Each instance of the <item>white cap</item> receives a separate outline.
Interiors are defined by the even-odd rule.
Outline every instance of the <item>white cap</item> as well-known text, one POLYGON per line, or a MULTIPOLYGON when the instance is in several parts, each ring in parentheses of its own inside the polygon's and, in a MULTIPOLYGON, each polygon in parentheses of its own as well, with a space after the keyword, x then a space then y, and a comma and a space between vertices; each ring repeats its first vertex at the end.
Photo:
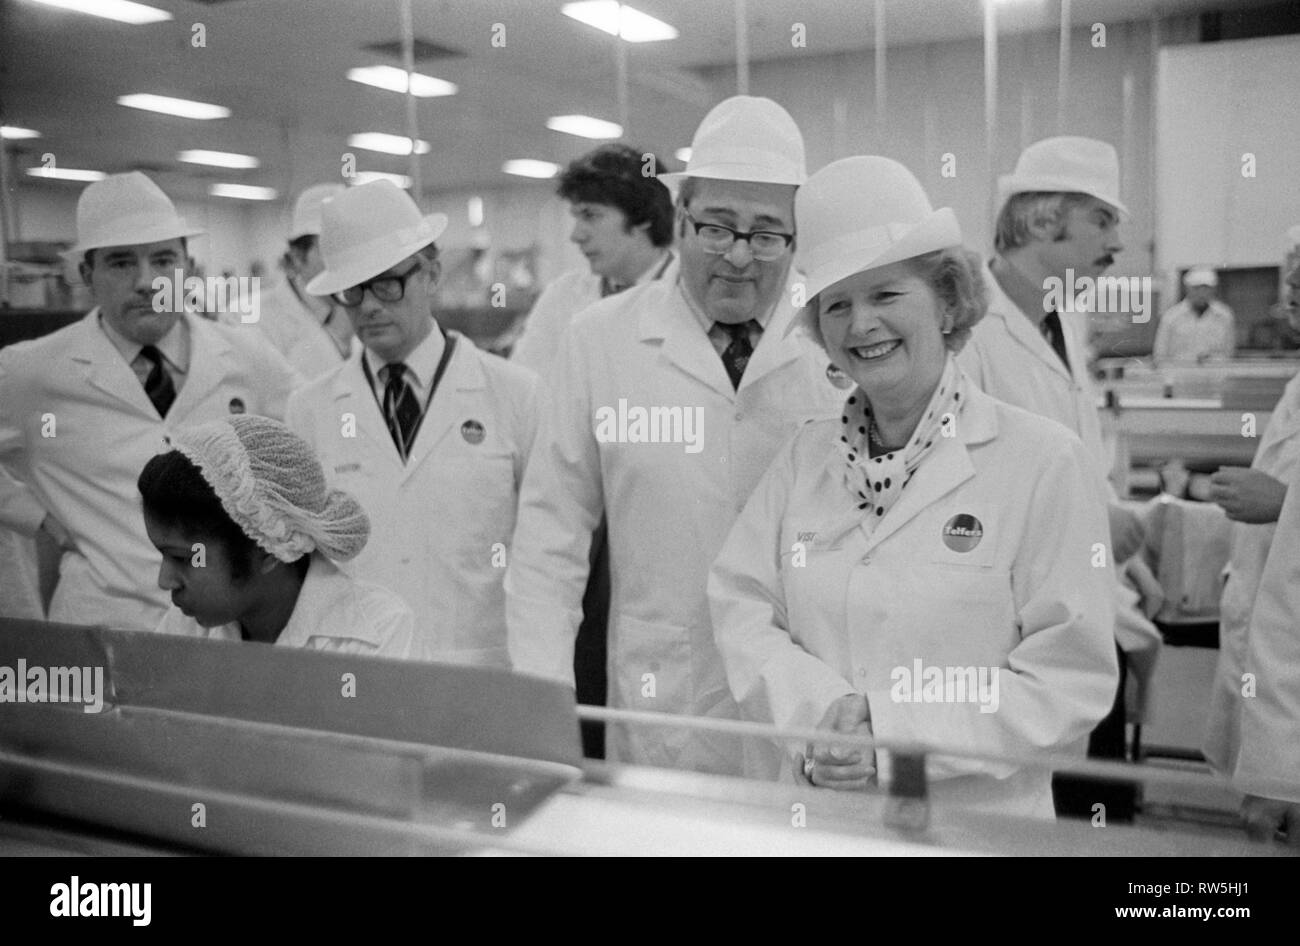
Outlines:
POLYGON ((76 216, 78 242, 62 255, 73 260, 92 249, 116 246, 133 246, 201 235, 205 231, 189 226, 177 213, 173 203, 155 182, 141 172, 135 171, 111 176, 86 186, 78 201, 76 216))
POLYGON ((848 276, 931 252, 960 245, 963 240, 955 214, 949 207, 935 210, 920 183, 904 165, 881 156, 856 156, 835 161, 812 175, 796 195, 795 214, 799 230, 795 264, 804 275, 805 295, 808 299, 848 276))
POLYGON ((294 205, 292 223, 288 238, 290 242, 306 235, 320 236, 321 230, 321 209, 323 202, 344 192, 346 188, 342 183, 328 183, 315 185, 306 189, 300 193, 294 205))
POLYGON ((1197 267, 1188 270, 1183 279, 1184 286, 1189 288, 1195 286, 1217 287, 1218 283, 1217 275, 1213 269, 1202 267, 1197 267))
POLYGON ((1029 192, 1072 192, 1090 195, 1116 208, 1118 212, 1128 215, 1129 211, 1119 199, 1119 167, 1117 151, 1110 144, 1095 139, 1073 136, 1062 136, 1042 140, 1031 145, 1022 152, 1012 174, 1000 176, 998 180, 998 209, 1014 194, 1029 192))
POLYGON ((390 181, 378 180, 350 188, 323 204, 320 247, 325 269, 307 284, 306 291, 314 295, 327 295, 359 284, 380 274, 436 240, 446 228, 449 219, 441 212, 423 216, 410 196, 390 181))
POLYGON ((746 182, 802 185, 807 178, 803 137, 790 114, 771 99, 740 95, 726 99, 713 108, 701 122, 692 141, 690 158, 683 172, 659 175, 659 180, 667 186, 676 187, 684 178, 704 178, 746 182))

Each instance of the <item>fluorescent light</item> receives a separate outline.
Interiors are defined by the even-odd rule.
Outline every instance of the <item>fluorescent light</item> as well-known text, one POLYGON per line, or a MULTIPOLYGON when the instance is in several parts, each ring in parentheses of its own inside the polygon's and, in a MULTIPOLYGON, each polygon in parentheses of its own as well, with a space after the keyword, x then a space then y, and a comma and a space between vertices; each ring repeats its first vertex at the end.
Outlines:
POLYGON ((467 219, 470 226, 475 227, 481 226, 484 221, 484 203, 482 197, 476 195, 469 198, 467 204, 467 219))
POLYGON ((551 178, 560 170, 559 166, 553 163, 534 159, 513 159, 505 162, 502 167, 502 171, 509 174, 533 178, 551 178))
POLYGON ((130 94, 121 96, 117 100, 118 104, 128 107, 199 120, 210 120, 230 117, 231 110, 222 106, 151 94, 130 94))
POLYGON ((14 126, 0 126, 0 138, 7 140, 19 140, 39 138, 42 137, 41 133, 35 130, 14 126))
MULTIPOLYGON (((350 136, 348 140, 348 146, 394 155, 409 155, 411 151, 411 139, 407 137, 381 133, 358 133, 350 136)), ((415 154, 425 154, 430 152, 432 146, 426 141, 417 139, 415 150, 415 154)))
POLYGON ((588 139, 608 139, 621 137, 623 130, 621 125, 584 115, 562 115, 549 118, 546 124, 549 129, 588 139))
POLYGON ((629 42, 637 43, 677 39, 679 33, 672 26, 616 0, 582 0, 582 2, 567 3, 560 11, 565 15, 629 42))
POLYGON ((44 5, 105 18, 134 25, 139 25, 173 20, 172 14, 164 10, 127 0, 32 0, 44 5))
MULTIPOLYGON (((405 70, 385 65, 349 69, 346 74, 347 78, 356 82, 391 91, 405 94, 407 90, 407 74, 405 70)), ((411 85, 413 95, 417 97, 428 97, 449 96, 457 93, 458 88, 454 83, 419 73, 413 73, 411 85)))
POLYGON ((403 189, 410 189, 413 183, 411 178, 406 175, 383 172, 370 171, 358 172, 352 177, 351 182, 354 186, 368 183, 379 180, 388 180, 403 189))
POLYGON ((204 150, 184 150, 177 153, 177 160, 183 162, 232 169, 253 169, 260 166, 259 159, 250 155, 204 150))
POLYGON ((38 178, 85 182, 92 182, 102 180, 107 176, 104 172, 95 170, 75 169, 42 166, 27 169, 26 173, 30 176, 38 178))
POLYGON ((689 162, 692 154, 692 147, 683 147, 676 150, 674 155, 677 160, 683 163, 689 162))
POLYGON ((213 196, 225 197, 250 200, 267 201, 276 199, 278 193, 274 188, 228 183, 215 183, 210 185, 208 193, 213 196))

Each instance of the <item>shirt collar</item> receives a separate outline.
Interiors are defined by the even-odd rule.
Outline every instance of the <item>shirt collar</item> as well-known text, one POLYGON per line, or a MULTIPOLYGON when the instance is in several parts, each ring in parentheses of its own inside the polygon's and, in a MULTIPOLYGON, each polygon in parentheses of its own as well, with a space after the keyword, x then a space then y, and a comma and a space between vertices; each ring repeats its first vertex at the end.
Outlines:
MULTIPOLYGON (((408 369, 407 381, 412 381, 417 388, 424 388, 429 385, 442 357, 446 342, 442 331, 435 322, 429 334, 410 354, 404 362, 408 369)), ((380 376, 380 371, 387 364, 367 348, 364 354, 376 383, 382 387, 383 381, 380 376)))
POLYGON ((339 637, 329 631, 345 622, 348 632, 347 637, 366 641, 377 647, 379 643, 372 626, 363 621, 354 621, 346 611, 347 593, 352 582, 338 567, 318 553, 312 553, 306 576, 300 588, 293 612, 276 641, 277 646, 305 647, 312 637, 339 637))
MULTIPOLYGON (((182 315, 156 345, 159 350, 172 368, 183 373, 188 372, 189 352, 189 343, 188 327, 182 315)), ((127 338, 117 331, 100 311, 97 320, 101 328, 128 365, 132 365, 144 346, 127 338)))

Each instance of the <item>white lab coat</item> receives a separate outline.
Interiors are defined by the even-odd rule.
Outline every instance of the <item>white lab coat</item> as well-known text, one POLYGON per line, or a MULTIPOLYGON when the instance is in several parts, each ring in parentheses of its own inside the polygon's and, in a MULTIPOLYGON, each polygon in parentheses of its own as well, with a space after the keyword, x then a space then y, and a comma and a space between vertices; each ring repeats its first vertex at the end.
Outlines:
POLYGON ((37 554, 33 540, 5 528, 0 528, 0 616, 16 618, 41 619, 45 616, 38 589, 37 554))
MULTIPOLYGON (((312 554, 308 570, 289 620, 274 645, 400 659, 423 659, 424 655, 414 631, 414 618, 408 606, 393 592, 374 584, 352 580, 334 564, 319 554, 312 554)), ((185 636, 238 641, 242 639, 239 623, 233 623, 206 628, 173 605, 158 626, 158 632, 185 636)))
MULTIPOLYGON (((1118 502, 1107 475, 1111 462, 1103 443, 1096 395, 1085 358, 1087 319, 1086 313, 1063 313, 1060 318, 1070 367, 1066 369, 1048 341, 1001 288, 988 266, 982 271, 989 302, 987 314, 973 329, 971 337, 957 357, 960 365, 980 388, 998 400, 1054 420, 1075 433, 1082 440, 1102 503, 1118 502)), ((1155 663, 1154 655, 1162 644, 1158 631, 1140 611, 1137 592, 1116 575, 1112 591, 1116 604, 1116 640, 1126 652, 1143 654, 1134 667, 1141 685, 1148 686, 1155 663)))
MULTIPOLYGON (((1243 669, 1255 675, 1255 696, 1241 700, 1240 749, 1234 764, 1233 785, 1244 793, 1300 804, 1300 474, 1293 473, 1261 579, 1250 622, 1243 669)), ((1237 677, 1238 694, 1243 682, 1237 677)))
MULTIPOLYGON (((1229 562, 1224 571, 1225 580, 1220 605, 1220 645, 1203 746, 1205 756, 1218 771, 1226 775, 1233 771, 1240 742, 1241 707, 1250 701, 1242 696, 1242 674, 1248 670, 1246 659, 1251 618, 1265 565, 1279 527, 1277 523, 1253 524, 1234 522, 1231 526, 1229 562)), ((1251 466, 1285 483, 1293 483, 1300 474, 1300 374, 1289 382, 1264 431, 1251 466)), ((1292 627, 1300 620, 1292 614, 1292 627)))
MULTIPOLYGON (((674 279, 637 286, 586 309, 566 331, 543 403, 538 439, 524 484, 512 558, 506 582, 510 655, 515 669, 573 684, 574 641, 581 618, 591 536, 603 513, 607 514, 612 584, 608 646, 609 705, 619 708, 726 718, 737 717, 713 638, 705 591, 707 571, 744 502, 781 444, 808 418, 836 416, 846 394, 828 381, 826 357, 804 335, 785 333, 793 316, 787 285, 735 391, 720 358, 674 279), (702 449, 688 453, 684 443, 598 442, 595 414, 603 408, 616 412, 622 398, 629 408, 676 407, 702 415, 702 449)), ((737 738, 662 728, 613 726, 607 734, 607 752, 613 760, 735 774, 741 772, 742 750, 737 738)))
MULTIPOLYGON (((1089 488, 1082 444, 1061 426, 999 402, 973 388, 955 437, 939 441, 884 518, 869 533, 843 481, 843 461, 834 446, 841 432, 838 419, 805 426, 775 461, 743 511, 711 573, 709 591, 716 633, 732 692, 744 706, 784 727, 817 727, 834 700, 856 692, 867 696, 875 737, 1003 755, 1065 750, 1089 732, 1111 707, 1117 679, 1109 569, 1093 567, 1097 548, 1107 542, 1105 519, 1089 488), (977 702, 895 702, 895 667, 913 671, 917 660, 925 667, 999 668, 997 711, 983 711, 977 702), (961 513, 975 516, 984 535, 969 551, 952 548, 944 536, 945 525, 961 513)), ((947 758, 926 765, 940 800, 1052 818, 1051 771, 947 758)), ((888 757, 881 759, 881 780, 889 780, 888 757)))
POLYGON ((403 465, 362 366, 360 351, 336 370, 304 386, 289 401, 287 424, 315 447, 330 483, 355 495, 371 520, 371 540, 360 556, 340 567, 349 575, 379 584, 401 595, 415 613, 417 633, 430 656, 438 661, 507 667, 503 581, 522 477, 536 427, 535 374, 481 350, 459 335, 457 345, 420 428, 409 461, 403 465))
MULTIPOLYGON (((258 327, 270 342, 305 380, 313 380, 341 365, 345 360, 317 315, 306 307, 294 292, 287 278, 261 294, 258 327)), ((358 350, 359 344, 354 336, 350 341, 348 358, 358 350)), ((347 318, 343 312, 337 312, 334 318, 347 318)))
POLYGON ((185 380, 165 420, 159 418, 137 377, 98 323, 98 308, 82 320, 48 336, 0 350, 0 524, 33 536, 48 511, 71 532, 78 551, 64 554, 48 620, 153 631, 169 604, 167 594, 156 586, 161 557, 146 536, 137 484, 140 471, 152 456, 168 449, 164 439, 174 428, 212 421, 239 411, 282 419, 287 397, 300 378, 250 330, 216 324, 189 312, 183 316, 190 335, 190 364, 185 380))

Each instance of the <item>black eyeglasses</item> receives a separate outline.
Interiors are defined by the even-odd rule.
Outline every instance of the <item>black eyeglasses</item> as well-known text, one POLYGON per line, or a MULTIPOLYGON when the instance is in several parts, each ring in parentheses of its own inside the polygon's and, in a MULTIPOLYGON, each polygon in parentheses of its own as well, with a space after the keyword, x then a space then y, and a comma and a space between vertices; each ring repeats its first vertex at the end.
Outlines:
POLYGON ((689 212, 684 212, 684 216, 692 225, 704 248, 711 253, 725 254, 737 240, 744 240, 749 243, 753 257, 760 261, 772 261, 781 256, 793 242, 794 234, 773 231, 759 230, 745 232, 715 223, 702 223, 694 219, 689 212))
POLYGON ((368 287, 376 299, 382 302, 397 302, 404 298, 406 282, 422 267, 418 260, 411 268, 401 274, 381 276, 329 295, 332 299, 342 305, 352 307, 360 305, 364 298, 365 291, 368 287))

